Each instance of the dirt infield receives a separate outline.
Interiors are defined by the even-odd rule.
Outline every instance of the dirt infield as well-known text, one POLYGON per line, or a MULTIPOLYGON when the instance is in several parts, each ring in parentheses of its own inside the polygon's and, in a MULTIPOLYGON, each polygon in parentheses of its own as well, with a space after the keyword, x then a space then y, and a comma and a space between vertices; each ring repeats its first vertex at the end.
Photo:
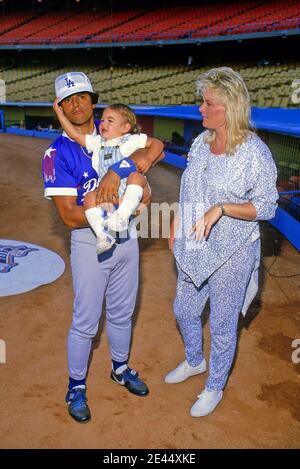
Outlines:
MULTIPOLYGON (((52 202, 44 199, 41 176, 41 156, 50 141, 0 134, 1 169, 1 238, 21 240, 42 246, 58 253, 66 262, 66 271, 57 281, 23 294, 0 298, 0 338, 6 342, 6 363, 0 364, 0 448, 177 448, 300 448, 300 363, 296 364, 292 361, 292 341, 300 336, 300 276, 275 278, 262 268, 262 289, 245 320, 241 321, 238 354, 222 403, 213 414, 203 419, 194 419, 189 416, 190 408, 202 388, 206 376, 194 377, 184 383, 173 385, 164 385, 163 376, 183 359, 183 347, 172 313, 172 304, 175 292, 176 270, 165 239, 141 241, 141 280, 134 329, 130 363, 138 370, 149 386, 150 394, 145 398, 137 397, 110 381, 110 358, 104 324, 102 322, 100 339, 95 340, 88 381, 88 397, 93 420, 86 425, 77 424, 68 415, 64 400, 67 380, 66 351, 66 339, 72 311, 72 294, 69 258, 69 233, 57 216, 52 202)), ((264 266, 269 267, 274 260, 271 256, 276 245, 280 254, 269 271, 274 275, 289 275, 300 272, 299 253, 266 223, 263 232, 264 266)), ((180 172, 160 164, 148 174, 155 201, 177 201, 180 172)), ((209 352, 209 328, 206 322, 204 333, 206 357, 209 352)))

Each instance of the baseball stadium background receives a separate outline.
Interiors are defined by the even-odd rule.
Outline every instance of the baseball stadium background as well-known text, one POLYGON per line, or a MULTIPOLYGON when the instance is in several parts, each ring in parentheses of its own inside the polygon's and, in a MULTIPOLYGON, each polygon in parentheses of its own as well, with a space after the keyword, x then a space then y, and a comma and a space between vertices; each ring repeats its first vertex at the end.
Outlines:
POLYGON ((299 335, 300 165, 300 2, 295 0, 131 1, 98 1, 2 0, 0 5, 0 143, 2 200, 1 205, 1 238, 21 240, 44 246, 57 252, 67 264, 65 274, 53 284, 41 286, 33 291, 1 299, 0 338, 5 341, 7 359, 0 366, 5 399, 1 399, 0 448, 187 448, 246 447, 265 448, 284 447, 295 448, 300 446, 299 365, 291 360, 293 342, 299 335), (181 358, 181 344, 172 315, 172 302, 175 290, 176 272, 165 239, 141 240, 141 286, 132 352, 144 375, 149 375, 151 393, 148 401, 137 403, 135 397, 120 395, 108 381, 102 358, 109 355, 105 336, 94 347, 104 349, 93 358, 90 390, 93 421, 83 429, 69 420, 63 401, 65 381, 65 339, 72 309, 71 281, 68 260, 68 232, 59 219, 51 203, 42 199, 40 164, 43 152, 60 132, 52 109, 55 76, 68 71, 81 70, 88 75, 100 97, 96 110, 96 116, 107 103, 122 102, 131 105, 139 116, 139 124, 144 132, 164 140, 166 157, 149 175, 155 201, 171 203, 177 199, 180 177, 192 139, 202 129, 195 83, 202 71, 223 64, 241 72, 249 90, 252 104, 252 121, 262 139, 269 145, 278 168, 279 207, 275 219, 263 225, 264 270, 262 275, 263 289, 250 314, 255 320, 241 324, 242 338, 238 359, 239 371, 235 367, 225 402, 211 418, 201 423, 189 418, 187 408, 200 385, 196 382, 167 390, 162 377, 181 358), (22 385, 13 401, 11 394, 18 382, 18 375, 22 385))

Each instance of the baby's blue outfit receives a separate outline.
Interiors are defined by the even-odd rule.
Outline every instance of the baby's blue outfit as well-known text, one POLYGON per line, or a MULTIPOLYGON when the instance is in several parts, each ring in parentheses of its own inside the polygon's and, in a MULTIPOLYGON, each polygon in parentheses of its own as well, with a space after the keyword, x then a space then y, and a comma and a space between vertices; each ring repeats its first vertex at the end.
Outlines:
POLYGON ((267 220, 274 217, 277 206, 278 193, 276 189, 277 170, 270 151, 257 135, 251 133, 242 145, 238 147, 234 155, 214 155, 205 141, 207 132, 203 132, 194 142, 189 153, 188 164, 181 181, 179 223, 174 246, 174 254, 177 262, 178 274, 176 297, 174 303, 174 312, 185 344, 186 358, 191 367, 199 365, 203 358, 201 314, 209 297, 210 301, 210 317, 211 349, 209 367, 209 375, 206 385, 207 390, 222 390, 225 386, 235 353, 237 337, 237 324, 240 311, 245 314, 258 289, 258 269, 260 261, 260 236, 258 220, 267 220), (246 221, 224 216, 214 225, 207 240, 197 241, 191 239, 189 234, 193 224, 200 219, 209 208, 220 203, 238 203, 252 202, 255 207, 257 215, 255 221, 246 221))

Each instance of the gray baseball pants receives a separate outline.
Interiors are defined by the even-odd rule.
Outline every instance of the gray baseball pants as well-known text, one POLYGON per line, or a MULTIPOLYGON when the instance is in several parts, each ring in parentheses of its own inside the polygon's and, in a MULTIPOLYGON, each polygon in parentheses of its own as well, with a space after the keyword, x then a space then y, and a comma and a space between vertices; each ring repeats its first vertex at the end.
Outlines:
POLYGON ((76 380, 80 380, 86 377, 88 362, 93 338, 97 332, 105 299, 106 309, 107 333, 112 359, 121 362, 128 359, 131 338, 132 320, 138 287, 139 263, 139 252, 137 239, 131 238, 124 240, 116 246, 111 257, 105 260, 99 261, 96 252, 96 238, 89 228, 84 229, 72 230, 71 241, 71 266, 73 279, 74 299, 73 319, 68 338, 68 358, 69 376, 76 380))

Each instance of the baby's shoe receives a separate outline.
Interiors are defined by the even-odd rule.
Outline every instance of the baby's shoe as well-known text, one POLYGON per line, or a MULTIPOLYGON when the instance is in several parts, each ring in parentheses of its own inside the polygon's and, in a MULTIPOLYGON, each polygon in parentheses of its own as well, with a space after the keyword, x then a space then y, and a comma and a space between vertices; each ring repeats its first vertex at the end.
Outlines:
POLYGON ((109 215, 105 222, 105 227, 106 225, 109 230, 116 232, 120 232, 124 231, 128 229, 129 222, 129 218, 121 215, 118 210, 116 210, 110 215, 109 215))
POLYGON ((113 237, 107 233, 103 233, 103 235, 97 236, 96 251, 98 256, 106 251, 107 251, 114 245, 116 241, 114 237, 113 237))

